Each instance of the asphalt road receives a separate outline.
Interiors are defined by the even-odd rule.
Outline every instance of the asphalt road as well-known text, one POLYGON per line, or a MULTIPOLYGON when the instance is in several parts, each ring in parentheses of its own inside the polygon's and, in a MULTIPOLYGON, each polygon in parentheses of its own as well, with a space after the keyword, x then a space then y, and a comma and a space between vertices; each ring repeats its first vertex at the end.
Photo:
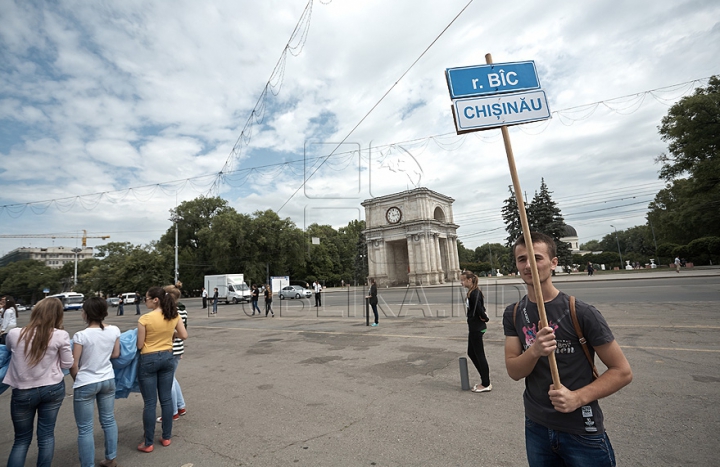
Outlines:
MULTIPOLYGON (((558 276, 555 281, 556 286, 564 292, 575 296, 588 303, 599 303, 617 305, 624 305, 636 303, 659 304, 670 302, 717 302, 720 298, 720 275, 704 276, 693 276, 686 274, 670 277, 642 276, 622 279, 596 277, 592 279, 582 276, 558 276)), ((410 316, 432 316, 459 317, 464 311, 465 289, 457 283, 439 286, 379 289, 381 313, 387 318, 410 316)), ((365 290, 359 288, 331 289, 322 294, 322 308, 316 309, 314 298, 307 299, 273 300, 274 309, 285 316, 346 317, 363 317, 365 290)), ((486 298, 486 305, 491 314, 500 317, 505 306, 516 301, 526 293, 526 289, 519 279, 482 279, 481 286, 486 298)), ((226 309, 251 314, 250 305, 220 305, 226 309)), ((201 303, 196 299, 189 299, 193 303, 201 303)), ((261 299, 260 305, 264 310, 264 304, 261 299)))

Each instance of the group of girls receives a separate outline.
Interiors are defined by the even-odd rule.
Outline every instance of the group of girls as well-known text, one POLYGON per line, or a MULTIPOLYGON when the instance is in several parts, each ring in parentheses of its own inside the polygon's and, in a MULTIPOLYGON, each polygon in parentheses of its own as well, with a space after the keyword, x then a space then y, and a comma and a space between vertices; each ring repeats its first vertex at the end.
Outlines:
MULTIPOLYGON (((63 305, 57 298, 44 298, 34 307, 27 327, 10 329, 7 335, 7 346, 12 355, 3 383, 12 387, 11 414, 15 435, 7 466, 12 467, 23 467, 32 439, 35 417, 37 421, 38 466, 51 466, 54 452, 54 430, 59 410, 65 396, 64 369, 68 369, 74 380, 73 408, 78 430, 78 449, 81 466, 95 466, 95 446, 93 432, 94 404, 97 403, 99 419, 105 438, 105 455, 99 466, 116 467, 118 432, 114 415, 115 377, 110 359, 120 356, 120 330, 115 326, 102 324, 108 313, 107 302, 96 296, 85 301, 81 313, 88 327, 74 335, 72 347, 68 332, 63 329, 63 305)), ((144 439, 137 448, 143 452, 153 452, 156 404, 159 396, 162 410, 162 446, 169 446, 171 442, 173 413, 171 389, 176 365, 173 355, 173 339, 187 339, 187 334, 184 323, 178 313, 176 298, 161 287, 153 287, 146 293, 145 302, 150 311, 138 319, 137 346, 139 353, 138 379, 144 402, 143 417, 144 439)))

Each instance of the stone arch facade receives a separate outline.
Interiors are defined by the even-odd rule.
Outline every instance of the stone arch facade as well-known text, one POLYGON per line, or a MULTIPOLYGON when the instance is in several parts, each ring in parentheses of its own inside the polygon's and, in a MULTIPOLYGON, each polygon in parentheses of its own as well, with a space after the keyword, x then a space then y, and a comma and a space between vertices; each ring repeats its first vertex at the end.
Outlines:
POLYGON ((366 228, 363 232, 365 236, 368 250, 368 267, 370 276, 375 278, 379 286, 412 285, 431 285, 458 280, 460 275, 457 245, 457 225, 453 223, 452 206, 454 199, 425 188, 416 189, 366 200, 362 204, 365 209, 366 228))

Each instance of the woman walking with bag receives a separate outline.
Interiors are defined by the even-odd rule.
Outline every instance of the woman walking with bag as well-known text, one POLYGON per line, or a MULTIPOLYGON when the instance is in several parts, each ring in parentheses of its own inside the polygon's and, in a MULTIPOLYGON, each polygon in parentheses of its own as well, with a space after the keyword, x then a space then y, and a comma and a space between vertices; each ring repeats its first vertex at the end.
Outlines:
POLYGON ((115 326, 104 326, 103 321, 108 315, 107 302, 100 297, 92 297, 84 302, 82 308, 82 316, 87 324, 86 329, 78 332, 73 336, 73 351, 74 363, 69 372, 74 380, 73 404, 76 423, 78 428, 78 448, 81 467, 93 467, 95 463, 95 445, 93 433, 94 405, 97 401, 99 419, 105 436, 105 459, 98 464, 103 467, 116 467, 118 431, 114 415, 115 385, 115 375, 110 359, 120 357, 120 329, 115 326))
POLYGON ((462 285, 468 289, 466 297, 466 313, 469 332, 467 353, 481 376, 481 384, 477 384, 473 386, 472 391, 477 393, 488 392, 492 390, 489 374, 489 368, 483 345, 483 335, 486 331, 487 327, 486 323, 489 321, 484 304, 484 297, 478 286, 478 277, 473 273, 469 271, 464 271, 461 276, 462 285))
POLYGON ((271 312, 272 317, 274 317, 274 313, 271 307, 272 299, 272 292, 271 288, 269 284, 267 284, 266 283, 264 292, 265 304, 265 316, 267 317, 269 312, 270 314, 271 312))
POLYGON ((138 321, 137 347, 141 352, 139 360, 138 379, 144 403, 143 417, 144 439, 136 448, 140 451, 148 453, 153 451, 157 399, 160 399, 162 418, 162 433, 161 444, 168 447, 171 443, 172 431, 172 381, 175 367, 172 352, 174 335, 181 339, 187 339, 187 333, 178 313, 174 299, 162 287, 154 287, 148 290, 145 299, 146 305, 151 311, 140 317, 138 321))
POLYGON ((3 382, 13 388, 11 400, 11 416, 15 433, 14 443, 8 459, 7 467, 24 467, 28 449, 32 441, 34 422, 36 414, 38 419, 37 435, 38 453, 37 466, 51 466, 54 453, 54 430, 58 412, 65 396, 65 384, 62 369, 71 367, 73 363, 69 334, 62 329, 63 315, 63 306, 60 300, 53 298, 44 298, 33 308, 29 324, 23 328, 15 328, 10 330, 7 337, 7 347, 13 354, 3 382))

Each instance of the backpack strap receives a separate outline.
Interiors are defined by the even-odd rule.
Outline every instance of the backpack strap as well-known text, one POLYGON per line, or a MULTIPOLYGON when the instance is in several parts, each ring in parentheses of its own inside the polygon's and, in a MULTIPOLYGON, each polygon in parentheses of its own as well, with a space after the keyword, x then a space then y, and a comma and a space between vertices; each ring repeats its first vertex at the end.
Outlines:
MULTIPOLYGON (((593 375, 593 379, 597 379, 599 376, 597 369, 594 363, 594 360, 591 356, 587 344, 587 342, 582 333, 577 317, 575 305, 575 297, 570 295, 569 302, 570 312, 573 324, 580 343, 587 359, 592 368, 593 375)), ((517 310, 517 304, 516 307, 517 310)))

